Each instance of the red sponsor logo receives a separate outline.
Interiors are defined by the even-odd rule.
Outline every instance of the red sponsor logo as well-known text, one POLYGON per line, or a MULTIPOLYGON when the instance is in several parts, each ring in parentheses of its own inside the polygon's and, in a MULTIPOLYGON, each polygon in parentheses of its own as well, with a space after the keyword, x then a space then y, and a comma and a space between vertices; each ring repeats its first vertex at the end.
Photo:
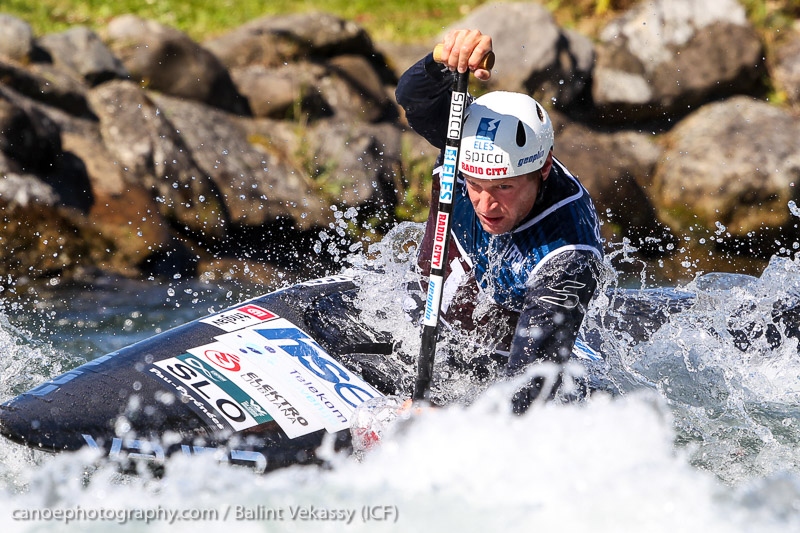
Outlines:
POLYGON ((277 317, 275 314, 265 309, 255 305, 251 304, 238 308, 238 310, 254 317, 258 319, 263 321, 273 319, 277 317))
POLYGON ((488 167, 490 168, 486 168, 486 175, 491 176, 504 176, 506 175, 508 170, 507 167, 500 167, 494 168, 488 167))
POLYGON ((437 222, 434 239, 434 243, 432 259, 432 268, 442 268, 443 262, 444 243, 446 235, 446 231, 449 217, 447 213, 438 213, 437 222))
POLYGON ((209 349, 204 352, 205 357, 214 364, 226 370, 237 372, 241 369, 239 356, 217 350, 209 349))
POLYGON ((483 175, 483 168, 472 165, 462 161, 461 164, 461 170, 470 174, 475 175, 483 175))
POLYGON ((445 238, 448 219, 448 213, 438 213, 436 226, 435 233, 435 241, 440 242, 444 242, 445 238))
POLYGON ((469 164, 465 162, 461 162, 461 167, 462 171, 466 172, 472 175, 503 176, 507 175, 508 170, 507 167, 490 167, 484 168, 469 164))

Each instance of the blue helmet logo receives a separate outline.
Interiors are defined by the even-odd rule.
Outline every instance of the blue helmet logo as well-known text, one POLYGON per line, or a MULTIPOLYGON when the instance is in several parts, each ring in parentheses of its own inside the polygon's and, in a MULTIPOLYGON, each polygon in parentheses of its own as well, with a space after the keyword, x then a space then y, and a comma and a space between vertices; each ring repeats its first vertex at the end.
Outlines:
POLYGON ((485 117, 481 118, 481 119, 476 132, 476 138, 483 140, 494 141, 498 129, 500 124, 500 119, 485 117))

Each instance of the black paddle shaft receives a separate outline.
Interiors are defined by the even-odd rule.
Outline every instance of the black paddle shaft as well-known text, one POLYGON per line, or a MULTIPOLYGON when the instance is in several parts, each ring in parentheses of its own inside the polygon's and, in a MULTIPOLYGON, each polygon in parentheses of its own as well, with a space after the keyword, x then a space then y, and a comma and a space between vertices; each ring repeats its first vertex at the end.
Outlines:
POLYGON ((459 153, 464 115, 467 104, 467 94, 469 75, 469 71, 463 73, 455 72, 454 86, 451 98, 443 165, 440 177, 440 194, 435 222, 434 243, 432 250, 429 280, 423 323, 423 328, 417 375, 413 396, 414 401, 425 399, 428 394, 433 372, 442 295, 445 275, 452 220, 451 216, 456 175, 458 171, 459 153))

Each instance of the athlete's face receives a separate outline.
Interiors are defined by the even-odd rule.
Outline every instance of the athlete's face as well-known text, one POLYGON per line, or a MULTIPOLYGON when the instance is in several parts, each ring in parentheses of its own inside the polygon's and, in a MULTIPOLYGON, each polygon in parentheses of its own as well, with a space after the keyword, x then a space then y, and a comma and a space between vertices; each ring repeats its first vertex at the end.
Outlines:
POLYGON ((465 174, 468 195, 475 211, 484 230, 493 235, 505 233, 515 229, 530 212, 536 199, 542 183, 542 173, 537 171, 532 173, 511 178, 497 179, 481 179, 465 174))

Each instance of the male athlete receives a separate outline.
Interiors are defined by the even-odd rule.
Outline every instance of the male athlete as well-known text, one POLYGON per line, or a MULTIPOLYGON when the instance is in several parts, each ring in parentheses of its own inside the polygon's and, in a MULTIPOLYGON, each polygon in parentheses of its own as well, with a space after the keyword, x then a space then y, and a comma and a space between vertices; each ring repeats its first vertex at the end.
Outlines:
MULTIPOLYGON (((492 92, 473 100, 467 109, 460 148, 459 173, 454 193, 453 218, 441 317, 447 326, 459 328, 480 345, 490 348, 508 376, 517 375, 531 364, 543 362, 565 363, 569 357, 590 300, 596 288, 603 254, 597 215, 587 191, 553 155, 554 130, 547 113, 537 101, 522 93, 492 92)), ((402 75, 395 94, 412 128, 440 150, 445 147, 453 71, 472 71, 477 79, 489 80, 490 72, 477 66, 492 47, 491 37, 476 30, 456 30, 444 39, 442 63, 436 63, 430 53, 402 75)), ((514 412, 523 412, 543 391, 552 399, 561 381, 545 390, 545 379, 538 377, 513 396, 514 412)), ((423 276, 429 274, 436 210, 434 203, 420 250, 419 265, 423 276)), ((438 199, 442 154, 434 172, 433 200, 438 199)))

